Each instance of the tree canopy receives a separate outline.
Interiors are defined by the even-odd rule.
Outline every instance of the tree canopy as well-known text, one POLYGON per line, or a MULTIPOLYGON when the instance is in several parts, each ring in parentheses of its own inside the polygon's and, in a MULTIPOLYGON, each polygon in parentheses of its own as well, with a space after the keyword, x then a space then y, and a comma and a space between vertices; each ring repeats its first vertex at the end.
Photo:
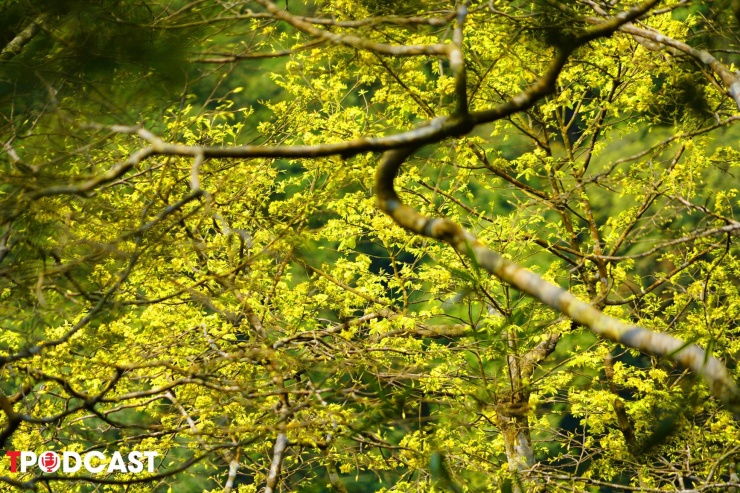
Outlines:
POLYGON ((253 492, 494 492, 736 491, 740 486, 740 367, 740 179, 740 9, 736 0, 559 1, 317 0, 303 3, 262 0, 4 1, 0 5, 0 438, 4 451, 158 451, 155 472, 12 472, 7 456, 0 463, 0 491, 253 492))

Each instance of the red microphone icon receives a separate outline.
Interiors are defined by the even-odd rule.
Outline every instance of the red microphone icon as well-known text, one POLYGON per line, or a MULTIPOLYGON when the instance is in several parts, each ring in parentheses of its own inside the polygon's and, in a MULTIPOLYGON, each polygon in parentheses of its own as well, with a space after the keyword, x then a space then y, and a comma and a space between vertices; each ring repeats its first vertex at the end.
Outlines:
POLYGON ((41 468, 47 473, 51 473, 55 471, 59 468, 60 464, 60 459, 57 453, 51 451, 47 451, 42 454, 39 459, 38 463, 41 468))

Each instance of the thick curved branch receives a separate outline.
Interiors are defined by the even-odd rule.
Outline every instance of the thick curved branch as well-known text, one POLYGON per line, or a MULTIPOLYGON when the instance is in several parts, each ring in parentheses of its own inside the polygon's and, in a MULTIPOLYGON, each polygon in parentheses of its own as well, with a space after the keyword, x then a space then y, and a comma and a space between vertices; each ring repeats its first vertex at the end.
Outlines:
POLYGON ((383 156, 376 175, 376 189, 378 204, 397 224, 414 233, 446 242, 462 254, 468 256, 487 271, 508 284, 533 297, 591 330, 597 335, 652 355, 668 357, 683 366, 691 369, 702 376, 708 384, 713 394, 719 398, 734 412, 740 412, 740 391, 722 362, 694 344, 688 344, 670 335, 651 331, 641 327, 627 324, 606 315, 590 304, 579 299, 569 292, 544 280, 539 276, 509 260, 479 242, 476 237, 448 219, 430 218, 419 213, 401 201, 394 188, 394 179, 404 161, 414 152, 415 147, 386 152, 383 156))

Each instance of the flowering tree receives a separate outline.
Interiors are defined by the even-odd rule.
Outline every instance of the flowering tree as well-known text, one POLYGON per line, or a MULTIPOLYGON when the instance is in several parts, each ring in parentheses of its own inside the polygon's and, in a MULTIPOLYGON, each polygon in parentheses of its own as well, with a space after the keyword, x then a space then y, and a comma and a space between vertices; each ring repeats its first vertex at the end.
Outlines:
POLYGON ((34 5, 8 1, 1 71, 3 170, 0 180, 1 440, 6 451, 158 452, 156 471, 46 472, 37 468, 12 472, 6 458, 1 479, 6 488, 87 492, 93 484, 123 491, 490 491, 730 491, 740 485, 735 464, 740 454, 738 370, 739 330, 738 192, 740 80, 733 66, 740 42, 730 3, 569 1, 448 3, 420 0, 397 6, 374 0, 332 0, 303 5, 213 0, 90 5, 73 1, 34 5))

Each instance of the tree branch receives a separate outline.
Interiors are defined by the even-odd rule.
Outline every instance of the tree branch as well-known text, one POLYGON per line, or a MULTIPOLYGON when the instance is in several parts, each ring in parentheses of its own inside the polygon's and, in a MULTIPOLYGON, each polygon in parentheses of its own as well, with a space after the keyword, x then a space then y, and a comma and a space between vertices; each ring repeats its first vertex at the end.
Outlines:
POLYGON ((283 455, 288 443, 286 434, 284 432, 280 432, 277 436, 274 447, 273 456, 270 469, 267 478, 264 493, 273 493, 276 487, 278 481, 283 459, 283 455))
MULTIPOLYGON (((707 66, 723 83, 729 96, 733 99, 740 110, 740 77, 731 71, 707 51, 694 48, 685 43, 666 36, 653 29, 646 29, 637 27, 630 22, 620 26, 618 30, 632 35, 644 48, 654 51, 659 50, 659 44, 669 48, 672 54, 686 54, 698 62, 707 66)), ((606 11, 595 3, 589 3, 599 15, 607 15, 606 11)), ((588 17, 588 22, 602 22, 600 18, 588 17)))
POLYGON ((579 324, 587 327, 597 335, 652 355, 668 357, 685 367, 690 368, 704 378, 713 394, 735 412, 740 412, 740 391, 723 364, 716 358, 708 354, 695 344, 689 344, 667 334, 658 333, 636 326, 626 324, 604 314, 590 304, 579 299, 567 291, 546 281, 539 276, 509 260, 480 243, 476 237, 448 219, 428 218, 403 203, 395 191, 393 183, 402 163, 415 151, 413 147, 388 152, 384 154, 376 174, 377 205, 398 224, 411 232, 446 242, 463 255, 467 255, 487 271, 505 282, 569 317, 579 324))
POLYGON ((30 22, 30 24, 13 38, 0 52, 0 61, 7 61, 20 54, 23 49, 36 35, 49 17, 49 13, 42 13, 30 22))

